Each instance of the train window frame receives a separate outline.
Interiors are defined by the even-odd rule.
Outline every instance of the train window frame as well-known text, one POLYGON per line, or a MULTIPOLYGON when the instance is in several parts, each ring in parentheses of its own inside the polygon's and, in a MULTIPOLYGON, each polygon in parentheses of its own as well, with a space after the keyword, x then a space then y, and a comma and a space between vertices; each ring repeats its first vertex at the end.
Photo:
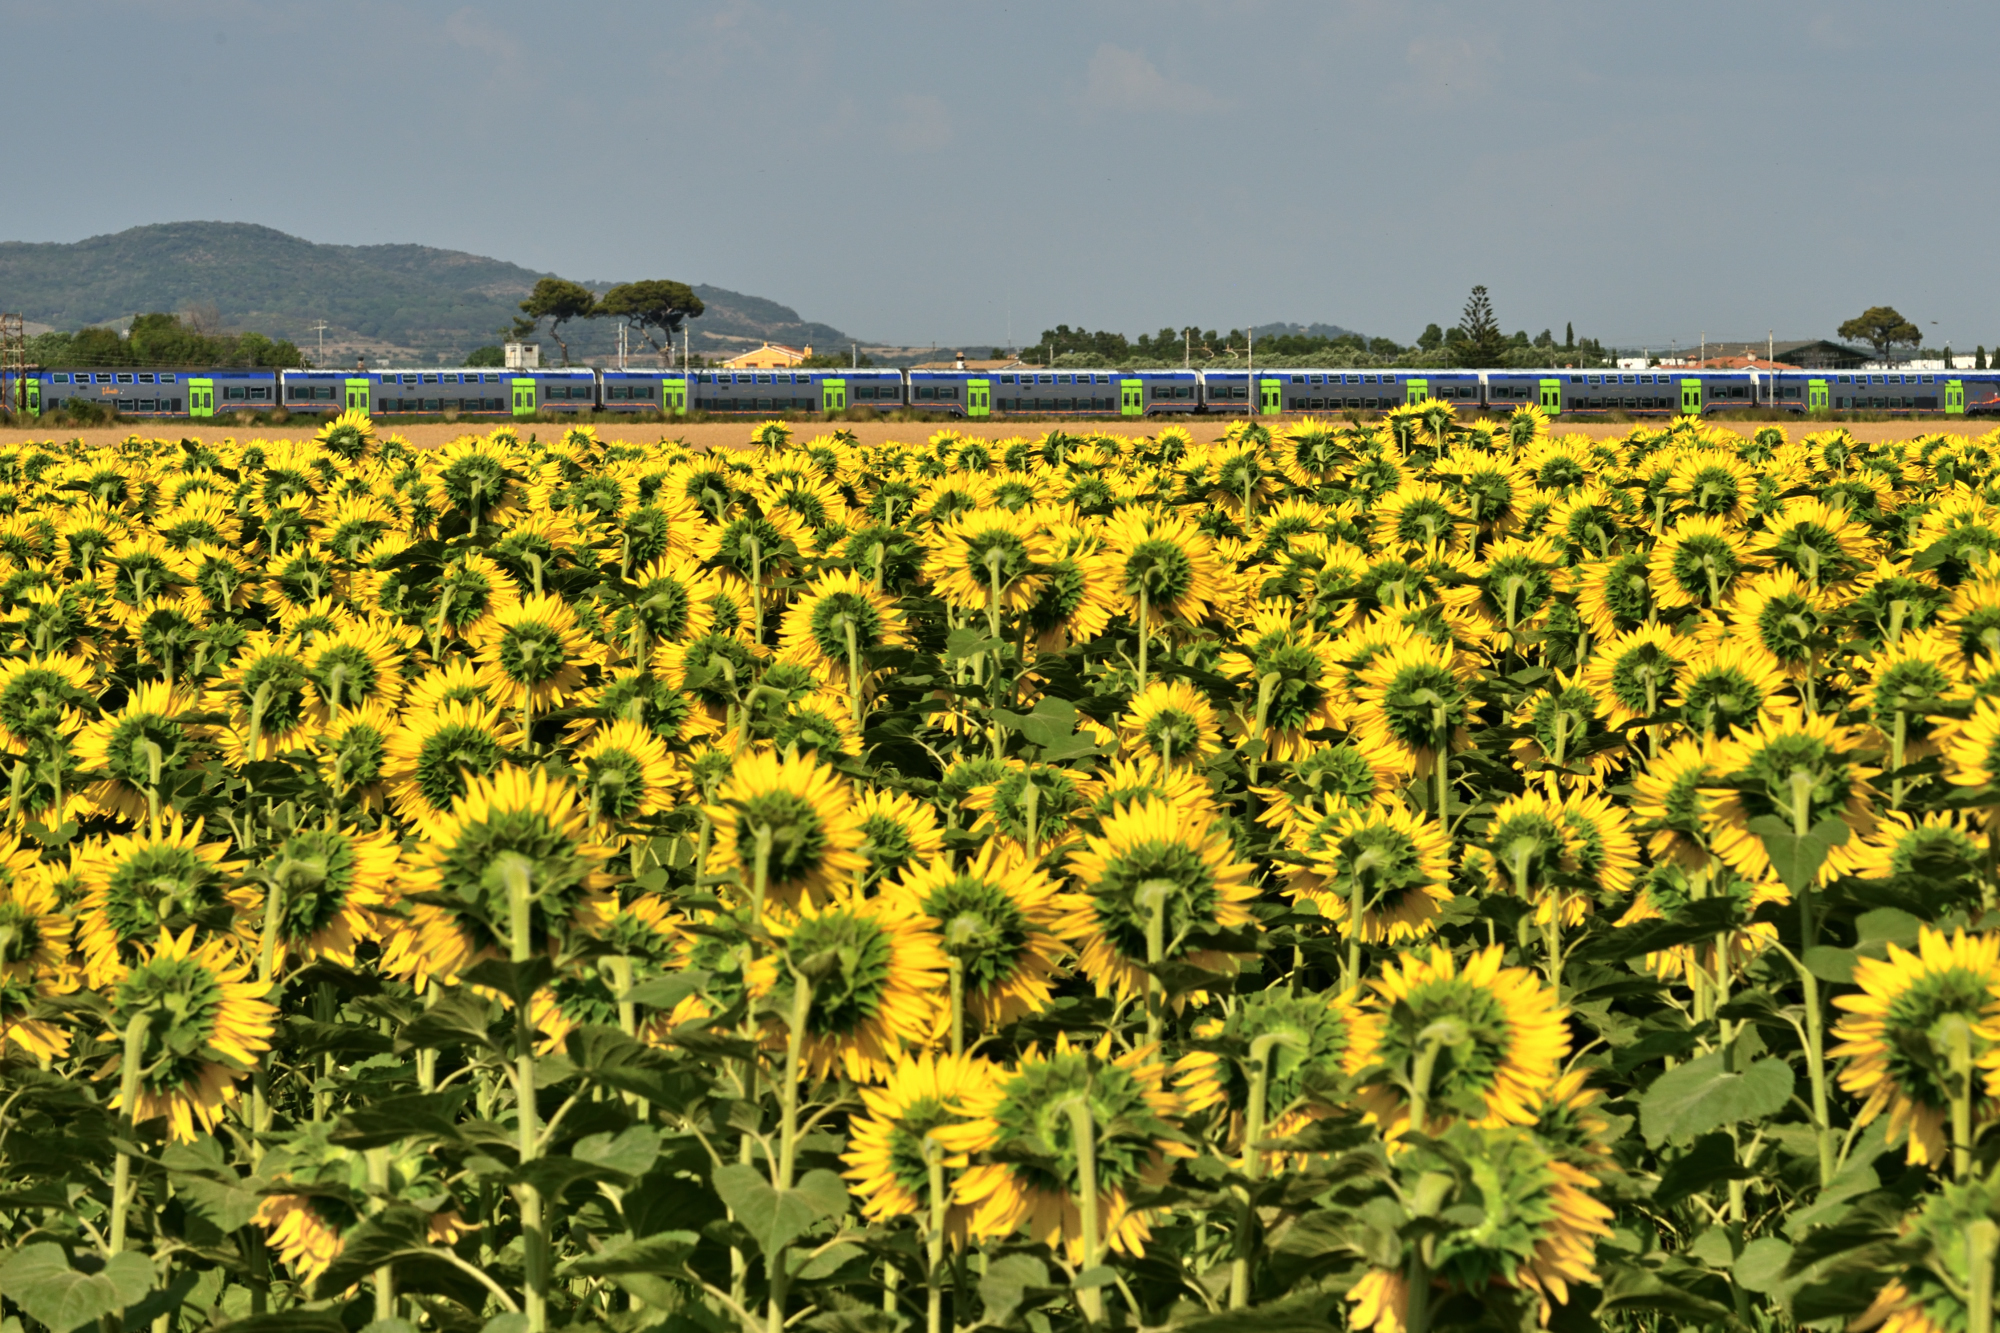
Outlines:
POLYGON ((114 382, 120 384, 129 384, 134 383, 134 376, 130 373, 116 373, 114 382))
POLYGON ((159 376, 159 383, 166 384, 172 384, 177 383, 177 374, 174 372, 162 372, 159 376))

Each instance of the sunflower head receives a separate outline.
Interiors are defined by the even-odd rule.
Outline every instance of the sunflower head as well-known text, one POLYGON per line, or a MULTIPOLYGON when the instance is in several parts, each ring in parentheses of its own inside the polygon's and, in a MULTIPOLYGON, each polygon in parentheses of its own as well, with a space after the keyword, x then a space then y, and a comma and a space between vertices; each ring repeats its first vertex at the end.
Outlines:
POLYGON ((747 897, 796 906, 801 900, 831 893, 835 885, 867 867, 860 850, 862 828, 846 781, 810 757, 761 750, 741 758, 707 812, 717 828, 717 850, 722 864, 734 870, 747 897))

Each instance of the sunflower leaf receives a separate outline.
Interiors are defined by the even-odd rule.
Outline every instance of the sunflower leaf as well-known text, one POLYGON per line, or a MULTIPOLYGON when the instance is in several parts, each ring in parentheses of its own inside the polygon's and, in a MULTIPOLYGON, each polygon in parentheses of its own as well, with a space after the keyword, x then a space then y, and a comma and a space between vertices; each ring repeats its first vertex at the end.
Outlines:
POLYGON ((128 1250, 111 1258, 98 1272, 86 1273, 73 1269, 63 1247, 52 1243, 35 1243, 16 1251, 0 1268, 0 1284, 28 1315, 60 1333, 66 1333, 120 1312, 144 1298, 153 1287, 154 1265, 142 1254, 128 1250))
POLYGON ((1748 829, 1760 837, 1775 872, 1795 895, 1811 884, 1830 851, 1847 840, 1849 829, 1841 819, 1831 817, 1822 820, 1808 833, 1802 836, 1796 833, 1789 822, 1772 814, 1750 819, 1748 829))
POLYGON ((466 982, 498 991, 515 1002, 517 1009, 525 1011, 536 991, 547 985, 555 972, 554 963, 546 957, 535 957, 519 963, 494 959, 485 960, 467 969, 462 976, 466 982))
POLYGON ((712 1186, 767 1256, 777 1252, 820 1220, 845 1214, 850 1199, 840 1177, 827 1169, 808 1172, 793 1190, 777 1191, 756 1167, 733 1163, 714 1172, 712 1186))
POLYGON ((1696 1140, 1689 1149, 1667 1165, 1654 1192, 1653 1203, 1655 1207, 1665 1208, 1725 1181, 1753 1178, 1756 1173, 1737 1162, 1735 1146, 1727 1135, 1719 1132, 1704 1135, 1696 1140))
POLYGON ((1757 1060, 1740 1073, 1724 1070, 1724 1052, 1716 1051, 1670 1070, 1655 1080, 1640 1099, 1641 1129, 1650 1146, 1656 1147, 1671 1139, 1690 1137, 1746 1120, 1772 1115, 1786 1107, 1796 1079, 1788 1063, 1775 1059, 1757 1060))

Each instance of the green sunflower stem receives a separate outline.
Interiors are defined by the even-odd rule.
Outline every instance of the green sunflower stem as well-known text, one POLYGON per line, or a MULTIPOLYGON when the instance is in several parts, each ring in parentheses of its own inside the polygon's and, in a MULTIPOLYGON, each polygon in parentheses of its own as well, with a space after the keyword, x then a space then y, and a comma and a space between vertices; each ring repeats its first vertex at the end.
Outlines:
POLYGON ((2000 1251, 2000 1225, 1989 1218, 1981 1218, 1968 1225, 1966 1239, 1969 1273, 1968 1316, 1968 1333, 1994 1333, 1994 1296, 1996 1251, 2000 1251))
POLYGON ((1448 825, 1450 780, 1449 775, 1449 752, 1450 740, 1447 710, 1443 703, 1433 706, 1433 725, 1437 747, 1434 764, 1435 798, 1437 817, 1441 824, 1448 825))
POLYGON ((1362 928, 1366 889, 1363 875, 1353 874, 1349 896, 1348 944, 1346 966, 1346 986, 1350 989, 1359 989, 1362 981, 1362 928))
POLYGON ((752 578, 751 583, 753 606, 753 642, 760 650, 762 645, 762 607, 763 603, 761 579, 762 551, 761 542, 753 531, 746 539, 751 561, 752 578))
POLYGON ((1144 693, 1148 682, 1149 598, 1146 582, 1142 577, 1138 591, 1138 638, 1137 693, 1144 693))
MULTIPOLYGON (((140 1094, 145 1050, 151 1015, 141 1012, 127 1022, 120 1068, 120 1118, 122 1135, 127 1144, 136 1139, 137 1103, 140 1094)), ((121 1145, 115 1164, 107 1247, 110 1257, 123 1253, 127 1236, 127 1219, 132 1193, 132 1151, 121 1145)))
MULTIPOLYGON (((1069 1099, 1064 1108, 1069 1118, 1078 1169, 1078 1204, 1083 1254, 1081 1269, 1085 1275, 1102 1266, 1103 1240, 1100 1232, 1098 1178, 1093 1114, 1086 1093, 1069 1099)), ((1078 1304, 1087 1321, 1093 1324, 1102 1323, 1104 1316, 1102 1288, 1094 1286, 1077 1291, 1078 1304)))
POLYGON ((1026 781, 1023 794, 1024 829, 1029 860, 1032 864, 1040 860, 1039 841, 1039 787, 1030 771, 1026 781))
POLYGON ((964 963, 962 957, 954 951, 949 957, 950 1011, 952 1053, 956 1056, 963 1054, 965 1045, 964 963))
MULTIPOLYGON (((1276 1046, 1297 1044, 1289 1034, 1275 1032, 1261 1035, 1252 1041, 1249 1052, 1250 1077, 1244 1128, 1244 1177, 1254 1185, 1263 1178, 1263 1155, 1257 1146, 1265 1135, 1272 1051, 1276 1046)), ((1231 1277, 1230 1309, 1245 1309, 1250 1305, 1252 1266, 1257 1221, 1253 1194, 1247 1190, 1243 1192, 1231 1277)))
POLYGON ((1903 803, 1906 785, 1900 773, 1906 762, 1907 732, 1907 712, 1897 708, 1893 727, 1891 766, 1898 775, 1892 781, 1892 808, 1900 809, 1903 803))
MULTIPOLYGON (((789 1021, 781 1102, 780 1144, 773 1186, 782 1197, 792 1190, 795 1173, 798 1137, 800 1068, 812 1001, 812 989, 808 979, 793 969, 794 992, 792 1010, 789 1021)), ((769 1287, 768 1333, 783 1333, 788 1277, 785 1246, 777 1246, 768 1257, 767 1279, 769 1287)))
POLYGON ((849 614, 842 616, 846 644, 850 702, 853 723, 858 734, 863 725, 863 698, 858 640, 858 629, 853 616, 849 614))
POLYGON ((162 774, 163 756, 158 744, 149 738, 142 741, 148 764, 148 788, 147 792, 149 820, 152 838, 156 841, 161 838, 161 804, 160 791, 162 774))
MULTIPOLYGON (((1831 1126, 1824 1049, 1824 1022, 1818 979, 1804 963, 1807 952, 1817 946, 1812 876, 1799 887, 1801 933, 1799 961, 1796 967, 1804 994, 1808 1069, 1822 1189, 1831 1183, 1837 1171, 1836 1147, 1831 1126)), ((1794 835, 1803 840, 1811 831, 1811 795, 1815 780, 1812 774, 1796 769, 1791 776, 1794 835)))
MULTIPOLYGON (((1268 724, 1269 710, 1278 688, 1283 682, 1283 673, 1273 671, 1265 673, 1260 677, 1258 699, 1253 739, 1259 743, 1260 749, 1265 738, 1268 724)), ((1258 779, 1259 760, 1253 757, 1246 766, 1249 783, 1254 786, 1258 779)))
POLYGON ((267 680, 259 686, 252 700, 249 719, 248 744, 246 751, 246 763, 255 762, 260 758, 262 727, 265 711, 269 704, 272 692, 272 684, 267 680))
POLYGON ((1892 648, 1898 646, 1909 605, 1905 599, 1898 598, 1892 601, 1889 608, 1890 620, 1886 635, 1888 646, 1892 648))
POLYGON ((1955 1178, 1962 1181, 1969 1177, 1972 1169, 1973 1133, 1973 1104, 1977 1091, 1977 1074, 1973 1062, 1971 1024, 1961 1015, 1955 1014, 1946 1018, 1949 1063, 1952 1076, 1951 1117, 1953 1140, 1953 1168, 1955 1178))
MULTIPOLYGON (((520 1211, 526 1286, 522 1300, 531 1333, 546 1333, 549 1268, 542 1195, 538 1187, 524 1182, 516 1188, 520 1211)), ((516 1013, 516 1067, 517 1139, 519 1163, 523 1168, 539 1158, 540 1125, 536 1100, 536 1063, 533 1020, 524 1002, 516 1013)), ((508 893, 511 961, 521 965, 533 957, 532 918, 532 889, 528 864, 512 857, 500 869, 508 893)))
MULTIPOLYGON (((396 1319, 396 1303, 392 1266, 385 1264, 375 1268, 372 1278, 375 1320, 379 1322, 396 1319)), ((378 1205, 386 1201, 390 1185, 390 1169, 388 1148, 374 1148, 365 1152, 370 1186, 378 1193, 378 1205)))
POLYGON ((1146 1038, 1148 1044, 1157 1047, 1162 1037, 1166 999, 1164 984, 1157 973, 1165 958, 1165 915, 1170 886, 1159 883, 1149 883, 1140 889, 1140 901, 1148 910, 1146 929, 1146 943, 1148 960, 1146 1038))
POLYGON ((947 1188, 944 1149, 927 1135, 923 1147, 927 1163, 930 1189, 928 1231, 926 1238, 927 1286, 927 1333, 943 1333, 943 1282, 947 1270, 946 1255, 947 1231, 950 1198, 947 1188))

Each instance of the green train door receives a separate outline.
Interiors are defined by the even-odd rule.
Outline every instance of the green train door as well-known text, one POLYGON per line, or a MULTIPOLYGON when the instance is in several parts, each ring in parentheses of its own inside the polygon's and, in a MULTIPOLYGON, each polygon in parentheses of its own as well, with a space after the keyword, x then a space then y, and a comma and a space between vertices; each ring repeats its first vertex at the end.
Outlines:
POLYGON ((1128 417, 1138 417, 1144 414, 1144 382, 1139 379, 1125 379, 1120 381, 1121 401, 1121 415, 1128 417))
POLYGON ((1419 378, 1412 378, 1406 382, 1406 404, 1419 404, 1429 399, 1428 380, 1419 378))
POLYGON ((663 411, 677 413, 684 412, 686 408, 686 381, 681 379, 662 380, 661 389, 663 411))
POLYGON ((30 377, 25 379, 22 392, 22 406, 24 414, 32 416, 39 416, 41 409, 41 385, 38 379, 30 377))
POLYGON ((967 413, 969 417, 986 417, 990 415, 991 405, 990 381, 985 379, 975 379, 967 381, 967 413))
POLYGON ((1685 415, 1700 416, 1703 410, 1703 395, 1702 382, 1698 379, 1683 379, 1681 383, 1681 413, 1685 415))
POLYGON ((525 377, 512 380, 512 413, 519 417, 532 416, 537 410, 537 398, 536 383, 534 379, 525 377))
POLYGON ((844 378, 830 378, 822 381, 822 410, 829 414, 844 411, 847 406, 847 388, 844 378))
POLYGON ((1809 381, 1807 396, 1807 409, 1811 412, 1827 411, 1829 393, 1827 381, 1822 378, 1809 381))
POLYGON ((1963 380, 1951 380, 1946 382, 1945 409, 1947 414, 1962 415, 1965 411, 1964 389, 1963 380))
POLYGON ((1282 382, 1274 378, 1259 380, 1259 409, 1262 414, 1277 414, 1282 412, 1282 382))
POLYGON ((346 410, 366 415, 371 412, 371 402, 370 381, 365 378, 348 378, 345 382, 345 394, 346 410))
POLYGON ((1562 409, 1562 380, 1554 378, 1546 378, 1539 381, 1539 404, 1542 410, 1552 415, 1559 415, 1562 409))
POLYGON ((214 391, 212 379, 194 378, 186 381, 188 396, 189 416, 196 418, 212 418, 214 414, 214 391))

